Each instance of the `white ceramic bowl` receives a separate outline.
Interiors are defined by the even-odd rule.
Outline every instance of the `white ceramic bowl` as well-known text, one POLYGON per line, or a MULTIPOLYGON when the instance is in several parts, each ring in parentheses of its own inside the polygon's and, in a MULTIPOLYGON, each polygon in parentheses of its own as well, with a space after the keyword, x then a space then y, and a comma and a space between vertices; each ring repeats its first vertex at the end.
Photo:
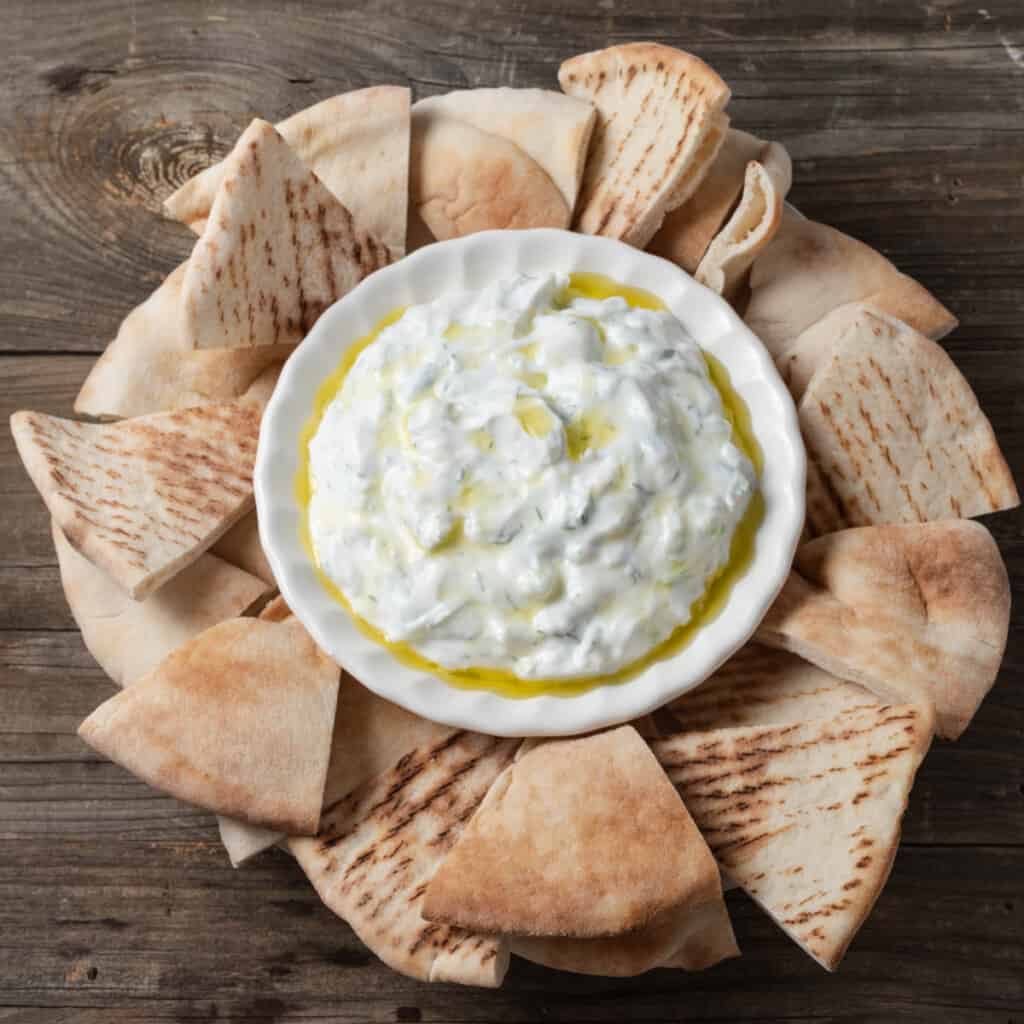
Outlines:
POLYGON ((370 689, 417 714, 447 724, 493 734, 518 736, 575 734, 637 718, 698 685, 750 637, 786 578, 804 519, 805 456, 793 403, 765 349, 726 302, 669 262, 615 241, 560 230, 494 231, 431 245, 376 273, 325 311, 286 365, 263 417, 255 475, 255 491, 262 542, 284 599, 323 650, 370 689), (407 667, 357 629, 349 615, 322 587, 300 538, 301 510, 294 493, 300 461, 300 433, 313 412, 315 392, 349 345, 372 330, 385 315, 399 306, 426 302, 452 291, 478 288, 519 271, 592 271, 657 294, 705 349, 726 365, 733 386, 749 407, 753 430, 766 456, 761 482, 766 514, 759 530, 753 562, 733 587, 721 614, 702 627, 681 653, 652 665, 626 682, 595 687, 581 694, 513 699, 489 691, 457 689, 434 676, 407 667))

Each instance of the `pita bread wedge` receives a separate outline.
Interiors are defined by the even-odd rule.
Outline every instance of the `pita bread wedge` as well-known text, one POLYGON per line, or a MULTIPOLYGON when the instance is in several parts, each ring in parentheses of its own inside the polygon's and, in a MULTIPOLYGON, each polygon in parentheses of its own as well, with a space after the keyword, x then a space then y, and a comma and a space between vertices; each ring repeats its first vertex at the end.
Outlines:
POLYGON ((168 656, 154 671, 102 705, 80 726, 79 735, 95 749, 153 786, 182 800, 245 822, 295 834, 314 834, 319 821, 338 689, 339 669, 321 653, 296 619, 277 624, 244 617, 216 625, 168 656))
POLYGON ((916 525, 896 525, 848 530, 816 539, 799 547, 792 575, 756 633, 758 641, 796 653, 834 675, 861 684, 886 701, 934 704, 938 733, 954 740, 964 731, 997 676, 1009 629, 1010 594, 1007 572, 994 540, 984 527, 968 520, 916 525))
POLYGON ((72 547, 54 522, 52 530, 64 592, 74 618, 81 631, 84 643, 101 667, 119 687, 126 686, 155 668, 170 652, 217 623, 241 615, 272 589, 258 578, 210 554, 204 554, 147 599, 136 602, 126 595, 121 587, 72 547))
MULTIPOLYGON (((393 260, 403 256, 405 240, 405 199, 408 189, 409 120, 409 89, 396 86, 375 86, 331 97, 293 115, 275 126, 285 142, 370 234, 387 247, 393 260)), ((216 195, 226 173, 224 161, 191 178, 164 202, 167 214, 202 234, 216 195)))
POLYGON ((638 975, 657 967, 669 967, 693 971, 706 969, 725 959, 740 955, 720 889, 717 897, 657 920, 649 925, 621 936, 586 939, 558 937, 515 937, 510 940, 511 950, 515 955, 550 968, 577 973, 607 977, 625 977, 638 975))
MULTIPOLYGON (((711 165, 690 198, 667 214, 663 223, 647 247, 649 251, 672 261, 691 274, 695 272, 711 241, 718 233, 736 206, 743 191, 747 165, 761 157, 769 143, 741 130, 729 128, 711 165)), ((714 138, 714 130, 709 137, 714 138)))
MULTIPOLYGON (((443 740, 452 730, 410 713, 378 696, 347 674, 342 673, 323 800, 325 806, 330 806, 341 800, 357 787, 388 770, 410 751, 443 740)), ((221 838, 235 867, 285 838, 283 834, 232 822, 226 824, 221 820, 221 838)), ((282 598, 275 598, 261 611, 260 618, 266 621, 285 621, 291 614, 282 598)))
POLYGON ((781 224, 784 200, 792 181, 791 161, 785 149, 777 143, 770 143, 757 161, 751 161, 746 168, 743 192, 739 204, 727 223, 708 248, 696 272, 696 280, 727 298, 735 299, 755 258, 771 241, 781 224))
POLYGON ((312 172, 308 170, 271 125, 255 119, 224 163, 224 175, 207 224, 188 261, 182 284, 182 327, 187 348, 203 349, 288 344, 300 342, 324 309, 390 260, 389 249, 361 227, 312 172))
POLYGON ((142 600, 196 559, 253 506, 252 479, 261 410, 256 403, 243 401, 156 414, 111 424, 85 424, 31 412, 16 412, 10 424, 21 459, 54 520, 72 545, 137 600, 142 600))
MULTIPOLYGON (((967 381, 941 347, 910 328, 868 307, 860 307, 836 341, 829 357, 814 373, 799 403, 798 412, 808 455, 841 514, 843 526, 970 517, 1019 505, 1018 492, 990 425, 967 381)), ((818 534, 830 524, 817 521, 817 501, 809 507, 809 527, 818 534)))
POLYGON ((589 144, 596 119, 596 111, 589 102, 557 92, 543 89, 498 87, 459 90, 417 101, 416 110, 421 114, 445 115, 466 123, 481 131, 500 136, 514 144, 542 168, 559 190, 570 213, 575 207, 589 144))
POLYGON ((786 211, 775 239, 756 260, 749 276, 751 294, 743 318, 777 361, 782 360, 797 337, 833 309, 852 301, 866 302, 904 322, 936 341, 956 327, 957 319, 922 286, 899 271, 880 253, 835 229, 786 211))
POLYGON ((586 938, 621 935, 715 898, 718 882, 716 868, 689 815, 642 738, 630 725, 601 733, 543 743, 525 753, 501 775, 428 886, 422 912, 427 919, 488 933, 586 938))
POLYGON ((846 681, 791 653, 751 642, 741 649, 699 687, 667 705, 677 724, 673 732, 695 732, 755 725, 771 725, 833 717, 842 711, 879 704, 879 699, 866 688, 846 681))
POLYGON ((692 733, 656 741, 652 748, 682 796, 721 865, 809 955, 828 970, 834 970, 874 904, 888 876, 899 841, 900 823, 916 771, 930 743, 933 727, 927 707, 881 705, 845 711, 830 719, 692 733))
POLYGON ((507 138, 480 129, 436 109, 415 104, 413 108, 410 177, 411 224, 422 223, 435 240, 443 240, 491 229, 547 227, 568 228, 571 212, 557 185, 537 162, 507 138))
POLYGON ((411 749, 388 770, 325 808, 320 832, 315 838, 290 839, 289 846, 323 901, 350 924, 363 941, 392 969, 422 980, 443 980, 496 988, 507 970, 508 950, 505 941, 426 921, 420 913, 427 884, 495 779, 511 761, 518 742, 448 729, 444 738, 411 749))
POLYGON ((260 579, 270 587, 277 586, 260 541, 258 523, 255 510, 253 510, 222 536, 211 548, 211 552, 227 562, 260 579))
MULTIPOLYGON (((634 43, 576 56, 562 63, 558 78, 564 93, 591 101, 599 111, 573 227, 580 232, 618 238, 643 249, 658 230, 668 210, 686 200, 685 188, 696 189, 699 176, 690 173, 696 160, 699 166, 705 137, 716 128, 715 116, 725 108, 730 90, 711 68, 690 54, 654 43, 634 43)), ((705 168, 712 162, 704 157, 705 168)))

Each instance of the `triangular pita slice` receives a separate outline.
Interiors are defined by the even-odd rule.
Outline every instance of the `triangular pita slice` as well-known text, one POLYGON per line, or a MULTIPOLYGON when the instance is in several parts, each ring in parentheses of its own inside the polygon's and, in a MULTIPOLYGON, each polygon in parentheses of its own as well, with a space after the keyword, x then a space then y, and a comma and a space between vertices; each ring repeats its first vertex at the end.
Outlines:
MULTIPOLYGON (((324 805, 330 806, 364 783, 389 769, 412 749, 444 739, 452 730, 415 715, 375 694, 346 673, 341 674, 329 764, 323 795, 324 805)), ((281 841, 285 835, 222 819, 220 833, 233 865, 237 867, 253 856, 281 841)), ((259 616, 263 621, 283 622, 292 616, 282 597, 276 597, 265 606, 259 616)))
POLYGON ((227 562, 262 580, 271 587, 276 586, 274 578, 260 540, 257 515, 254 509, 222 536, 211 548, 211 552, 227 562))
POLYGON ((956 327, 957 319, 922 286, 895 268, 886 258, 863 243, 834 229, 787 211, 775 239, 756 260, 750 274, 750 297, 743 318, 779 362, 799 335, 837 306, 856 301, 866 302, 899 319, 936 341, 956 327))
POLYGON ((22 461, 60 529, 74 547, 123 587, 134 598, 140 601, 197 558, 253 506, 252 481, 261 409, 255 402, 241 401, 156 414, 111 424, 86 424, 30 412, 16 412, 10 425, 22 461))
POLYGON ((555 183, 540 165, 510 140, 483 130, 436 109, 413 106, 409 197, 412 225, 417 217, 435 239, 443 240, 491 229, 519 229, 541 227, 568 228, 572 212, 555 183))
POLYGON ((805 951, 828 970, 834 970, 874 904, 888 876, 899 841, 900 825, 916 770, 933 736, 930 714, 926 707, 880 705, 843 712, 831 719, 683 734, 654 742, 653 749, 683 798, 720 863, 805 951))
POLYGON ((625 977, 638 975, 657 967, 670 967, 693 971, 706 969, 725 959, 738 956, 739 952, 726 907, 719 891, 718 897, 661 918, 642 928, 620 936, 586 939, 558 937, 513 937, 510 941, 511 950, 516 956, 558 970, 605 977, 625 977))
MULTIPOLYGON (((966 379, 941 347, 905 325, 870 308, 862 307, 810 380, 799 403, 798 412, 808 456, 833 497, 846 526, 970 517, 1018 506, 1018 492, 991 427, 966 379)), ((825 525, 810 517, 811 530, 820 533, 825 525)), ((813 504, 809 516, 818 514, 813 504)))
POLYGON ((968 520, 916 525, 897 525, 847 530, 810 541, 799 548, 793 572, 756 634, 758 641, 794 652, 837 676, 859 683, 889 701, 934 704, 939 734, 955 739, 964 731, 997 676, 1009 629, 1010 593, 1006 569, 994 540, 984 527, 968 520))
POLYGON ((770 143, 759 160, 750 162, 747 166, 743 191, 739 204, 727 223, 712 242, 701 261, 695 276, 698 281, 730 300, 735 299, 755 258, 771 242, 781 223, 785 196, 789 190, 792 178, 791 160, 786 150, 777 143, 770 143))
POLYGON ((188 261, 182 285, 182 327, 187 348, 201 349, 286 344, 301 341, 325 308, 390 261, 389 249, 367 232, 302 162, 270 124, 257 119, 250 124, 224 163, 224 174, 206 225, 188 261))
POLYGON ((598 119, 585 170, 574 226, 580 232, 618 238, 643 249, 661 225, 667 212, 686 198, 676 193, 685 179, 695 188, 700 183, 689 173, 709 132, 715 130, 715 115, 721 112, 729 99, 729 89, 711 68, 694 56, 659 44, 635 42, 577 56, 562 63, 558 80, 565 93, 591 101, 598 109, 598 119))
POLYGON ((544 170, 559 190, 570 213, 575 206, 592 131, 596 120, 596 111, 589 102, 554 91, 534 88, 497 87, 459 90, 417 101, 416 109, 419 114, 440 114, 460 120, 484 132, 500 136, 517 146, 544 170))
POLYGON ((523 755, 501 775, 428 886, 422 913, 428 919, 489 933, 587 938, 621 935, 720 897, 717 869, 682 802, 635 728, 624 726, 604 733, 543 743, 523 755))
POLYGON ((143 602, 130 599, 119 585, 72 547, 54 522, 52 531, 64 593, 87 648, 102 668, 118 686, 126 686, 150 672, 173 650, 217 623, 240 615, 269 593, 270 587, 262 580, 211 554, 204 554, 143 602))
POLYGON ((736 206, 743 190, 747 165, 750 161, 759 159, 769 143, 743 131, 729 128, 714 160, 696 189, 688 200, 668 213, 661 227, 648 245, 647 250, 670 260, 691 274, 695 272, 706 250, 736 206))
MULTIPOLYGON (((375 86, 331 97, 299 112, 276 125, 279 134, 338 201, 344 205, 368 232, 388 248, 392 261, 403 256, 406 230, 405 215, 408 186, 409 130, 409 89, 397 86, 375 86)), ((166 212, 201 235, 225 173, 225 162, 219 162, 189 180, 164 202, 166 212)))
POLYGON ((867 689, 842 679, 791 653, 751 642, 742 648, 700 686, 670 703, 667 708, 677 722, 673 732, 689 732, 757 725, 772 725, 832 717, 843 711, 879 704, 879 699, 867 689))
POLYGON ((508 950, 506 941, 427 921, 420 914, 426 886, 489 788, 514 755, 518 742, 449 729, 442 738, 407 751, 391 768, 324 809, 320 833, 314 838, 290 839, 289 846, 325 904, 349 923, 362 940, 391 968, 416 978, 492 987, 500 985, 507 968, 508 950))
POLYGON ((296 619, 277 624, 244 617, 216 625, 168 656, 154 671, 100 706, 78 730, 87 743, 146 782, 182 800, 246 822, 296 834, 317 832, 339 681, 339 669, 321 653, 296 619))

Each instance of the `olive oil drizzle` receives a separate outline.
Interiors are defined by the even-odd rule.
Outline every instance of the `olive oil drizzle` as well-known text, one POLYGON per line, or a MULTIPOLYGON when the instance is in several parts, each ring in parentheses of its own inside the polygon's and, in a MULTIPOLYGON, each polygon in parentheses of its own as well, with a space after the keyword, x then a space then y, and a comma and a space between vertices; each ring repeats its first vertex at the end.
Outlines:
MULTIPOLYGON (((487 689, 506 697, 525 698, 541 695, 573 696, 598 686, 622 683, 636 677, 654 663, 671 658, 686 648, 701 628, 720 616, 737 581, 742 577, 754 558, 758 529, 764 517, 763 495, 756 491, 734 533, 728 562, 691 608, 691 618, 647 654, 616 672, 597 676, 563 679, 523 679, 506 670, 486 667, 458 669, 445 668, 424 657, 407 644, 390 642, 381 631, 357 615, 343 593, 318 565, 309 527, 309 508, 312 495, 309 447, 327 408, 339 392, 347 374, 359 355, 388 327, 404 315, 404 306, 389 313, 371 332, 350 347, 316 393, 313 412, 300 435, 300 464, 295 480, 295 496, 301 508, 300 536, 320 582, 329 595, 346 609, 357 628, 373 641, 387 649, 397 661, 412 669, 433 675, 460 689, 487 689)), ((759 477, 764 463, 762 450, 753 433, 748 407, 732 386, 726 369, 716 358, 705 352, 709 374, 722 399, 726 416, 733 428, 733 440, 751 460, 759 477)), ((603 299, 620 296, 631 306, 654 310, 666 309, 660 299, 645 290, 620 285, 602 274, 574 273, 557 301, 563 306, 578 298, 603 299)))

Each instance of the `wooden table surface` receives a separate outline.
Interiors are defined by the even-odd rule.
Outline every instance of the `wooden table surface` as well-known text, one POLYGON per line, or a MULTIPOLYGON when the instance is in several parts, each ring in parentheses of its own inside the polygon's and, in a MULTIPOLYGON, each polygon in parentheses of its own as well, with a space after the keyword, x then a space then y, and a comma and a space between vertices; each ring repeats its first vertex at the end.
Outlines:
POLYGON ((44 508, 17 461, 5 419, 17 407, 69 414, 78 385, 122 318, 190 250, 191 234, 160 216, 160 200, 197 170, 222 156, 254 114, 274 120, 329 94, 375 83, 409 83, 418 97, 459 85, 553 86, 560 58, 617 41, 652 38, 693 50, 713 64, 733 87, 733 124, 783 141, 794 157, 793 201, 806 213, 865 239, 923 282, 960 316, 961 327, 943 342, 978 392, 1019 481, 1024 480, 1024 11, 1022 0, 790 0, 710 0, 694 5, 674 0, 384 0, 374 3, 5 0, 0 9, 0 398, 0 883, 0 1021, 115 1023, 133 1021, 825 1021, 1024 1024, 1024 523, 1018 512, 991 518, 1018 597, 1004 671, 973 725, 958 744, 937 744, 918 777, 891 880, 837 975, 823 973, 739 892, 728 897, 744 957, 698 975, 663 970, 634 980, 586 979, 515 962, 502 991, 486 992, 420 984, 388 971, 323 907, 290 858, 275 852, 236 872, 227 863, 211 816, 161 796, 86 749, 74 729, 112 689, 83 646, 62 596, 44 508))

